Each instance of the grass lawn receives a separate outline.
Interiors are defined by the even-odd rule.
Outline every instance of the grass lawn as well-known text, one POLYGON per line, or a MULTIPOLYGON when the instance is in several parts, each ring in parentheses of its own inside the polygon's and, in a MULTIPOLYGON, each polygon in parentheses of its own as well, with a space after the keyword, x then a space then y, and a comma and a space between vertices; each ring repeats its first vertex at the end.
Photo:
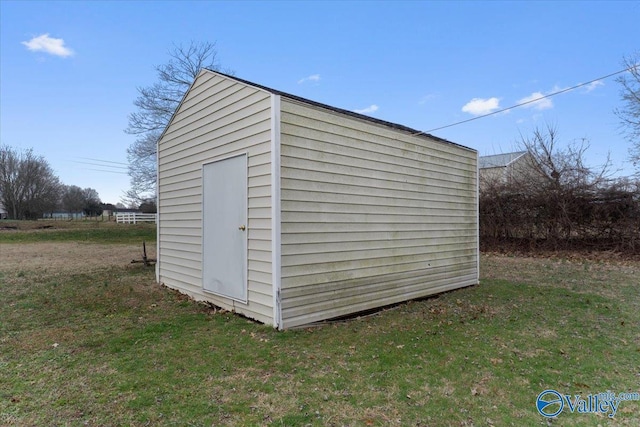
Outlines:
POLYGON ((548 426, 640 425, 640 401, 622 402, 613 420, 603 415, 570 413, 567 409, 551 422, 539 415, 535 406, 536 396, 547 388, 568 394, 640 391, 640 261, 613 262, 514 257, 483 255, 481 285, 399 305, 372 316, 305 329, 279 332, 227 312, 214 311, 154 283, 154 269, 129 262, 140 254, 142 240, 154 241, 154 227, 102 225, 64 230, 0 231, 0 425, 35 426, 257 425, 380 426, 548 426))
POLYGON ((67 221, 42 220, 38 221, 22 221, 0 220, 0 244, 9 243, 56 242, 88 242, 101 244, 128 243, 156 240, 155 224, 143 223, 134 225, 128 224, 118 224, 112 221, 79 220, 67 221))

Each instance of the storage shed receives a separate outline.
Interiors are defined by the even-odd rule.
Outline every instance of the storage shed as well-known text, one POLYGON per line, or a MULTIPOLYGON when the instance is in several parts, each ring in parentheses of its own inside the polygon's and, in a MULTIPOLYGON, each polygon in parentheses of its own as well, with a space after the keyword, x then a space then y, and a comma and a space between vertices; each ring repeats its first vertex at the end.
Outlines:
POLYGON ((402 126, 294 96, 231 76, 205 69, 199 73, 165 130, 158 144, 158 217, 157 281, 184 293, 281 329, 304 325, 478 283, 479 265, 477 152, 472 149, 402 126))

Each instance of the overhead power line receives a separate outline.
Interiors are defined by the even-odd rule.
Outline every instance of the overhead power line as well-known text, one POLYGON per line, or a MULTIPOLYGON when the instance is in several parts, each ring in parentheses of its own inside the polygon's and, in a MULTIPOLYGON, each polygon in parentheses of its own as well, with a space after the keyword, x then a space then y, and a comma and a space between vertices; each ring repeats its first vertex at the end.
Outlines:
POLYGON ((620 70, 592 80, 567 88, 530 100, 505 108, 492 112, 443 126, 427 130, 416 134, 417 135, 428 133, 451 127, 487 117, 520 107, 529 104, 534 103, 547 98, 577 89, 578 88, 594 83, 631 70, 637 68, 640 64, 633 65, 634 66, 620 70))
POLYGON ((94 161, 102 163, 108 163, 120 165, 128 166, 128 164, 123 162, 110 161, 92 158, 82 157, 75 157, 78 159, 94 161))
POLYGON ((111 173, 115 174, 128 175, 128 173, 120 171, 108 170, 97 169, 89 168, 80 168, 83 170, 97 171, 102 172, 111 173))
POLYGON ((124 170, 128 170, 128 167, 115 165, 103 164, 94 162, 90 162, 72 161, 74 163, 86 165, 98 166, 100 167, 118 169, 124 170))

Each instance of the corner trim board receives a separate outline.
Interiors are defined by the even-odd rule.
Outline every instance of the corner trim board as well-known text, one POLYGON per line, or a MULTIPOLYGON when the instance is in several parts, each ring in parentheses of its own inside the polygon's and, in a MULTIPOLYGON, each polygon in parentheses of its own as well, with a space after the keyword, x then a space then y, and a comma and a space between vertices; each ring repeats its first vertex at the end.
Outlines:
POLYGON ((160 236, 161 221, 160 206, 160 182, 159 175, 160 167, 159 169, 160 161, 160 139, 158 139, 156 143, 156 256, 155 273, 156 283, 160 283, 160 266, 161 260, 160 245, 161 241, 160 236))
POLYGON ((477 250, 476 255, 477 259, 476 262, 477 280, 477 284, 481 283, 480 282, 480 235, 479 226, 480 212, 479 201, 480 179, 479 156, 476 152, 476 192, 475 196, 476 208, 476 222, 475 226, 476 230, 476 238, 477 250))
POLYGON ((281 115, 281 95, 271 94, 271 215, 272 271, 273 307, 273 326, 278 329, 283 329, 282 318, 282 313, 280 301, 281 277, 281 207, 280 202, 281 198, 280 167, 280 157, 281 131, 280 127, 281 115))

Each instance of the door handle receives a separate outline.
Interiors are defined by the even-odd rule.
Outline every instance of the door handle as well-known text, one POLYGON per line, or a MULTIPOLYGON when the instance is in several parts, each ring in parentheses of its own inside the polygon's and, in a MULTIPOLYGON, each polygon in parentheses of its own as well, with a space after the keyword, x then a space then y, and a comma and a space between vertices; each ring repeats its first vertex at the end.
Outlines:
POLYGON ((244 231, 246 230, 246 226, 244 225, 242 225, 238 227, 239 230, 244 231))

